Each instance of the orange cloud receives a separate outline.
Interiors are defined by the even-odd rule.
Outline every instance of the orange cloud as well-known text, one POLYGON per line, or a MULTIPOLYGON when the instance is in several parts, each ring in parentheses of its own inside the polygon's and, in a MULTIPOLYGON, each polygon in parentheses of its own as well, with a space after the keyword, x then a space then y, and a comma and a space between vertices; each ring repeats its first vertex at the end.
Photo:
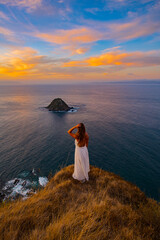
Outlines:
POLYGON ((94 31, 94 30, 83 27, 83 28, 67 30, 58 30, 53 33, 36 33, 35 35, 40 38, 48 42, 49 42, 62 45, 63 44, 80 44, 92 42, 96 41, 100 39, 101 39, 101 34, 98 32, 94 31))
POLYGON ((87 66, 91 67, 104 66, 108 66, 113 65, 111 66, 120 65, 129 67, 134 66, 138 67, 149 66, 153 66, 160 65, 160 57, 157 51, 141 52, 133 52, 129 53, 125 52, 124 53, 120 50, 115 50, 117 51, 109 52, 105 53, 98 56, 92 57, 79 61, 73 61, 67 62, 62 65, 65 67, 78 67, 87 66))
POLYGON ((160 74, 159 69, 160 61, 159 52, 154 51, 142 52, 122 52, 122 50, 117 50, 117 48, 113 51, 109 51, 98 56, 91 57, 81 60, 73 61, 69 61, 69 59, 58 59, 50 58, 46 56, 38 54, 40 53, 33 48, 25 47, 24 48, 14 49, 7 53, 0 55, 0 79, 3 80, 19 79, 24 80, 34 79, 33 81, 38 79, 42 81, 46 80, 51 81, 75 81, 79 80, 84 81, 88 80, 89 81, 121 79, 128 79, 147 78, 152 76, 152 79, 157 78, 158 74, 160 74))
POLYGON ((63 50, 64 49, 70 50, 72 54, 84 54, 87 50, 88 52, 89 48, 82 45, 94 42, 99 40, 102 38, 102 34, 101 33, 91 29, 84 27, 83 28, 79 28, 67 30, 58 30, 52 33, 35 33, 35 36, 48 42, 59 45, 63 46, 63 50))
POLYGON ((68 79, 70 77, 71 79, 71 74, 66 71, 63 72, 61 68, 57 67, 62 63, 60 62, 65 62, 68 60, 66 59, 57 59, 46 57, 48 56, 40 55, 35 49, 28 47, 23 47, 25 48, 14 49, 11 51, 7 53, 3 54, 0 55, 0 79, 17 79, 19 78, 24 79, 28 78, 39 79, 58 78, 56 79, 64 78, 68 79))
POLYGON ((90 48, 88 47, 83 47, 77 48, 73 46, 65 46, 61 49, 68 50, 69 50, 69 53, 70 51, 72 55, 78 54, 79 55, 86 53, 90 48))
POLYGON ((12 77, 23 76, 27 74, 29 70, 31 70, 35 67, 34 58, 36 57, 37 51, 33 50, 35 49, 24 47, 26 48, 21 49, 17 49, 5 54, 0 56, 0 71, 1 75, 8 76, 12 77))
POLYGON ((79 54, 83 54, 88 51, 89 48, 86 48, 83 47, 76 49, 76 53, 79 54))
POLYGON ((62 67, 78 67, 85 66, 85 61, 69 61, 71 62, 67 62, 62 65, 62 67))
POLYGON ((127 55, 126 53, 116 53, 112 52, 110 53, 106 53, 101 55, 97 57, 91 57, 85 61, 87 62, 89 66, 93 66, 110 65, 121 65, 123 60, 127 55))

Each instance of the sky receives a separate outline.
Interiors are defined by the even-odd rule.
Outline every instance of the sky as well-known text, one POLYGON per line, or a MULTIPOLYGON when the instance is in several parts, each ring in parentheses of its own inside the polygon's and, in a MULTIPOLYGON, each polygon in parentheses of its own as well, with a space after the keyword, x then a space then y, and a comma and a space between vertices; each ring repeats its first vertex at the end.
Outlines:
POLYGON ((0 83, 31 83, 35 84, 40 83, 73 83, 98 82, 140 80, 160 80, 160 0, 140 0, 0 0, 0 83))

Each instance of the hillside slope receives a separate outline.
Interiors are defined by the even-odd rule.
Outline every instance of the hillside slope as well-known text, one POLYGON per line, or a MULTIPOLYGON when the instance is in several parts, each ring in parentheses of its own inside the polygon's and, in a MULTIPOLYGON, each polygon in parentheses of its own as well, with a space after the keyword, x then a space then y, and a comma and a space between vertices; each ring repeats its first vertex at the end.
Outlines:
POLYGON ((45 240, 58 239, 67 240, 71 239, 80 240, 99 240, 103 239, 116 240, 142 240, 160 240, 160 205, 155 201, 146 197, 144 193, 139 190, 139 188, 116 175, 92 166, 89 175, 90 179, 88 183, 81 183, 71 178, 73 171, 73 165, 61 169, 50 181, 45 188, 25 201, 19 200, 12 203, 1 205, 0 210, 0 239, 5 240, 45 240))

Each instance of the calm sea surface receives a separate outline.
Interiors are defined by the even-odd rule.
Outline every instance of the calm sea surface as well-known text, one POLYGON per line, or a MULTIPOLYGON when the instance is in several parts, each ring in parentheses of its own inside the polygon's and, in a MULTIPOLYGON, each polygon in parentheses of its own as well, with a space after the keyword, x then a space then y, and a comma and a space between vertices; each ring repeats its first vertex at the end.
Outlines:
POLYGON ((84 122, 90 137, 89 147, 90 163, 108 171, 114 172, 129 181, 135 184, 150 197, 160 200, 160 84, 136 84, 106 84, 104 85, 99 85, 37 86, 0 86, 0 123, 1 129, 0 133, 1 137, 0 144, 0 180, 1 188, 9 180, 17 177, 22 173, 29 172, 33 169, 38 170, 42 176, 47 176, 50 172, 54 173, 62 167, 74 163, 74 140, 67 134, 67 130, 80 122, 84 122), (49 104, 56 97, 60 97, 71 106, 79 107, 77 112, 71 113, 54 113, 42 108, 49 104))

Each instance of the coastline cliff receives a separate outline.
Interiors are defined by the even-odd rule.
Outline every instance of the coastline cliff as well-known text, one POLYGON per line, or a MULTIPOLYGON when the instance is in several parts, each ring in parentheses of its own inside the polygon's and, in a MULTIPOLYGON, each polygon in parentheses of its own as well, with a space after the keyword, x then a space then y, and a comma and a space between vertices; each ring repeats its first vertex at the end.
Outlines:
POLYGON ((69 239, 88 240, 93 239, 129 240, 133 239, 138 240, 160 240, 160 204, 154 200, 146 197, 144 193, 136 186, 124 180, 120 177, 114 174, 92 166, 89 175, 90 181, 82 184, 71 177, 73 172, 73 164, 62 169, 52 177, 46 187, 24 201, 18 200, 14 202, 6 203, 0 205, 0 235, 2 240, 33 240, 42 239, 46 240, 55 239, 71 240, 69 239))

